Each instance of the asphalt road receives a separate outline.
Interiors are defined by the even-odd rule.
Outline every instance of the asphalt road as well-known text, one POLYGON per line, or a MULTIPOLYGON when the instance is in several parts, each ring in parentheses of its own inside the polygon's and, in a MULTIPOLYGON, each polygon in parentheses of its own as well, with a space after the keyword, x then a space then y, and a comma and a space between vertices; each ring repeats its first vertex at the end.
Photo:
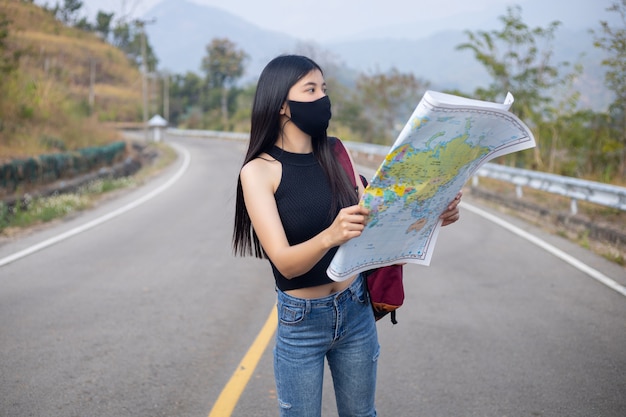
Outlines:
MULTIPOLYGON (((112 416, 158 416, 205 417, 265 322, 275 300, 271 270, 265 261, 233 257, 230 246, 236 177, 245 150, 242 143, 214 140, 168 138, 191 156, 189 166, 175 182, 171 179, 186 164, 184 156, 149 184, 120 194, 93 209, 16 239, 1 241, 0 261, 151 195, 151 199, 109 220, 0 267, 0 416, 112 416)), ((450 417, 454 416, 535 417, 539 416, 626 417, 626 298, 537 246, 468 210, 463 210, 460 222, 442 230, 430 268, 410 265, 405 268, 406 301, 398 314, 398 326, 383 319, 378 325, 381 346, 377 408, 380 416, 450 417)), ((277 416, 270 343, 234 411, 232 416, 277 416)), ((513 219, 508 220, 626 286, 625 270, 559 238, 546 235, 513 219)), ((336 416, 329 378, 325 388, 324 416, 336 416)), ((478 204, 465 195, 464 204, 478 204)))

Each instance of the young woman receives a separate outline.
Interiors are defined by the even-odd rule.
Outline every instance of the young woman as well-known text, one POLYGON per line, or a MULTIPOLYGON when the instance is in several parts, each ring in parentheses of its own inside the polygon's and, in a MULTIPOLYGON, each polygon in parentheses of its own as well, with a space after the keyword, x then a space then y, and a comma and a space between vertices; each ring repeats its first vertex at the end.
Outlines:
MULTIPOLYGON (((274 368, 280 416, 317 417, 321 415, 322 384, 325 357, 331 370, 339 416, 375 416, 376 367, 379 349, 375 322, 362 276, 358 275, 341 282, 334 282, 326 275, 326 270, 339 245, 359 235, 365 226, 368 211, 357 204, 363 189, 359 184, 358 195, 333 152, 334 138, 328 138, 326 132, 331 115, 331 108, 321 68, 309 58, 296 55, 275 57, 260 74, 252 110, 250 141, 238 181, 233 245, 237 254, 269 258, 277 288, 278 326, 274 351, 274 368)), ((442 216, 444 225, 458 220, 458 196, 442 216)))

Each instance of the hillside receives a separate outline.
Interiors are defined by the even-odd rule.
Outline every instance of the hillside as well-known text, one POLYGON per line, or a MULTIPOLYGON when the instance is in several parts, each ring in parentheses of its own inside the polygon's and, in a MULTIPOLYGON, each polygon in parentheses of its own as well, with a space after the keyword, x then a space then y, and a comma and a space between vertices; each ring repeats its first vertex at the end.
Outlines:
POLYGON ((112 121, 125 122, 141 120, 141 75, 120 50, 106 43, 93 34, 65 26, 44 10, 36 5, 9 0, 0 0, 0 18, 8 22, 8 36, 5 41, 6 47, 5 56, 11 56, 14 51, 19 53, 15 71, 4 75, 0 87, 0 160, 104 144, 119 138, 115 130, 104 128, 102 122, 112 121))

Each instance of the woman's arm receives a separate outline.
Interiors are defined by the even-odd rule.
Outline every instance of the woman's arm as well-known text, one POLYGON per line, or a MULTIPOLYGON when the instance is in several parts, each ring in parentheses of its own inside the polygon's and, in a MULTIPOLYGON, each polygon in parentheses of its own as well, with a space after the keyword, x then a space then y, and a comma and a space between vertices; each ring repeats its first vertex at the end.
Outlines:
POLYGON ((246 207, 255 231, 264 250, 277 268, 288 279, 302 275, 311 269, 327 252, 331 248, 339 245, 352 238, 359 236, 364 228, 368 213, 366 209, 355 205, 341 210, 332 225, 309 240, 296 245, 290 246, 287 239, 277 210, 274 193, 280 182, 282 168, 278 162, 257 158, 243 166, 240 175, 246 207))

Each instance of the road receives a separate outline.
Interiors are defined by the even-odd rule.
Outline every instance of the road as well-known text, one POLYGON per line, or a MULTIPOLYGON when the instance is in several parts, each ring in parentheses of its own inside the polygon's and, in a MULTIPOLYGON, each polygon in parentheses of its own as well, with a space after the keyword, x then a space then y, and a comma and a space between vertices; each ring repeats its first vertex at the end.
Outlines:
MULTIPOLYGON (((46 241, 50 244, 0 267, 0 416, 112 416, 161 416, 200 417, 209 415, 217 399, 255 339, 273 308, 275 296, 271 271, 266 261, 233 257, 230 243, 237 171, 243 158, 243 143, 201 139, 169 138, 183 153, 176 163, 156 178, 136 189, 125 191, 90 210, 0 245, 0 261, 46 241), (86 230, 56 241, 57 237, 88 223, 86 230), (95 221, 118 210, 117 214, 104 222, 95 221)), ((462 417, 475 416, 514 417, 519 416, 626 417, 626 298, 561 259, 466 208, 459 223, 442 229, 430 267, 410 265, 405 268, 406 300, 395 327, 384 318, 378 325, 381 348, 377 402, 379 416, 462 417)), ((233 410, 232 416, 277 416, 270 342, 233 410)), ((626 270, 564 240, 509 218, 505 219, 626 286, 626 270)), ((336 416, 328 377, 324 393, 324 416, 336 416)), ((466 207, 479 204, 464 196, 466 207)))

